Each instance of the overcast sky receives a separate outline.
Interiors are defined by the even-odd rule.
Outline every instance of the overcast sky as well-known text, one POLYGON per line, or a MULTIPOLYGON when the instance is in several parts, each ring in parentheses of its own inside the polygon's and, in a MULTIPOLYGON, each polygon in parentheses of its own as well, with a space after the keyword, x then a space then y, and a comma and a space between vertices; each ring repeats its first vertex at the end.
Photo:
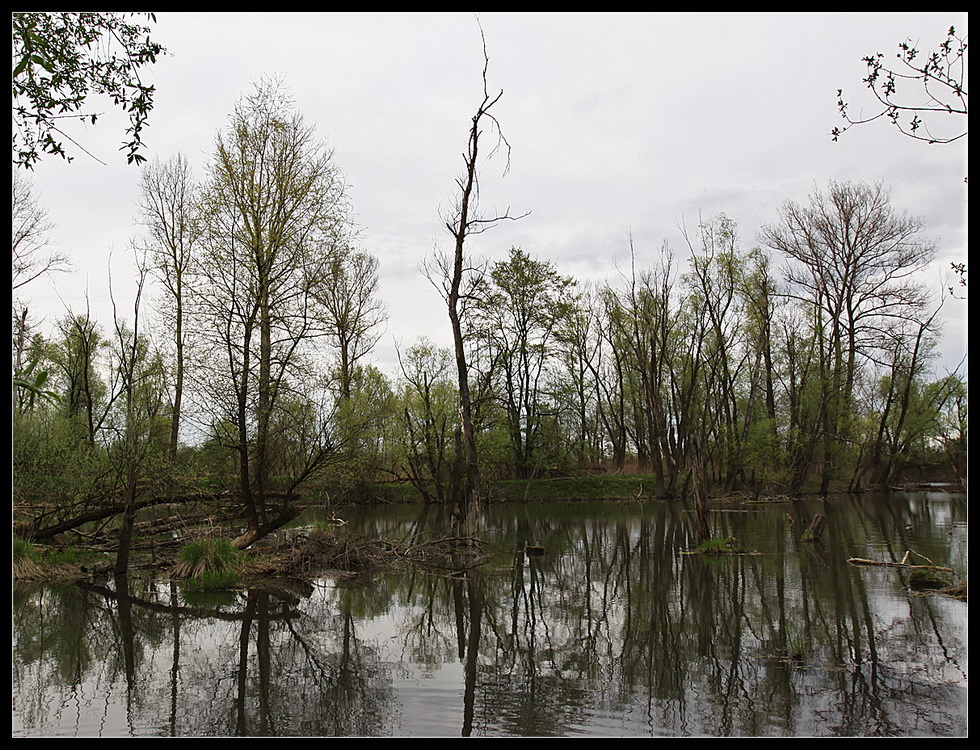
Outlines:
MULTIPOLYGON (((655 265, 666 241, 682 264, 685 245, 678 225, 696 228, 699 218, 724 213, 737 223, 743 248, 755 247, 761 226, 775 221, 784 200, 802 201, 831 180, 882 181, 890 190, 895 208, 924 218, 928 235, 939 242, 935 270, 926 278, 939 294, 949 283, 949 262, 966 260, 966 138, 953 145, 930 145, 910 140, 882 121, 854 128, 834 143, 828 133, 842 123, 835 104, 841 87, 854 115, 873 110, 862 57, 881 51, 889 59, 907 37, 931 52, 952 25, 967 34, 966 13, 480 14, 489 56, 489 88, 505 93, 494 111, 512 148, 509 174, 502 178, 502 159, 482 165, 483 207, 531 215, 471 239, 472 253, 500 260, 513 245, 583 281, 616 279, 629 262, 630 235, 639 267, 655 265)), ((261 77, 279 75, 346 175, 364 248, 380 260, 381 292, 391 316, 374 361, 394 375, 395 345, 407 348, 422 334, 445 346, 452 340, 443 302, 418 268, 435 247, 450 247, 439 211, 450 206, 472 116, 482 97, 480 31, 473 13, 158 13, 152 36, 169 51, 143 77, 158 88, 144 141, 150 159, 185 153, 197 178, 203 178, 216 133, 225 126, 236 101, 261 77)), ((26 288, 32 309, 52 321, 67 309, 84 310, 86 294, 104 326, 112 321, 107 294, 109 264, 119 300, 128 311, 127 283, 134 277, 128 241, 137 236, 138 167, 126 165, 121 145, 127 121, 106 103, 97 125, 72 134, 106 166, 79 152, 70 164, 49 156, 31 174, 34 195, 56 225, 51 242, 73 258, 78 270, 26 288)), ((947 300, 943 363, 954 367, 966 351, 966 301, 947 300)))

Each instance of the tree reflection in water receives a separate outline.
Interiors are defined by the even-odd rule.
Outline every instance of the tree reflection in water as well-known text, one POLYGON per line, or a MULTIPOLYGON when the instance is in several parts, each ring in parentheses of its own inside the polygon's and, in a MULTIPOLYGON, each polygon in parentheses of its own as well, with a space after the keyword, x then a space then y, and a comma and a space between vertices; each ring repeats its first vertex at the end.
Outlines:
MULTIPOLYGON (((683 504, 551 504, 490 508, 485 541, 495 556, 484 566, 455 573, 405 569, 358 582, 322 581, 291 594, 252 590, 215 599, 184 596, 172 583, 115 580, 110 584, 38 588, 14 593, 14 734, 25 736, 398 736, 402 735, 607 736, 947 736, 967 734, 967 618, 965 602, 912 593, 902 571, 849 567, 849 555, 898 559, 909 549, 965 572, 966 504, 957 498, 846 498, 819 508, 801 501, 792 505, 716 508, 711 519, 716 535, 732 536, 757 555, 714 557, 685 554, 696 538, 692 515, 683 504), (829 518, 820 544, 799 542, 799 530, 818 509, 829 518), (532 539, 546 550, 541 557, 524 553, 532 539)), ((430 508, 422 525, 418 509, 384 509, 349 521, 363 534, 407 538, 443 522, 430 508)))

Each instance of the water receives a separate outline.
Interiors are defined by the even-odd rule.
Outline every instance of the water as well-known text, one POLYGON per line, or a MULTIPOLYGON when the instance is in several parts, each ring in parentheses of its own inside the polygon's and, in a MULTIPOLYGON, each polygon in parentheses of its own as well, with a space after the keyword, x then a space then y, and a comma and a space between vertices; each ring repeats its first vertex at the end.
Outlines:
MULTIPOLYGON (((490 560, 478 569, 459 573, 406 569, 365 580, 324 579, 292 595, 252 591, 209 597, 188 597, 168 581, 135 581, 122 597, 114 583, 17 591, 13 604, 13 736, 177 736, 963 736, 968 734, 967 603, 910 591, 904 570, 848 565, 847 557, 898 561, 910 550, 966 577, 968 563, 965 495, 909 493, 766 505, 720 504, 711 514, 712 529, 757 554, 716 558, 684 554, 692 545, 693 516, 683 503, 539 503, 494 506, 483 519, 490 560), (817 512, 829 517, 821 542, 799 542, 804 525, 817 512), (525 555, 527 543, 545 547, 541 558, 525 555)), ((337 513, 364 534, 398 539, 441 535, 446 525, 441 508, 388 506, 337 513)))

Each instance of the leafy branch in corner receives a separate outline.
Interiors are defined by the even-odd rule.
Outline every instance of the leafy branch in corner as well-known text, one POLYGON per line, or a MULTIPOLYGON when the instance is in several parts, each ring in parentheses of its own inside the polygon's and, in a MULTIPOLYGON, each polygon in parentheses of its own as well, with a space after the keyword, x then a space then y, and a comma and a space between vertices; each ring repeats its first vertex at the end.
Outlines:
POLYGON ((893 69, 886 66, 884 54, 880 52, 863 58, 869 74, 863 80, 881 106, 881 110, 869 117, 852 118, 848 111, 849 104, 843 100, 843 89, 838 89, 838 110, 848 125, 832 129, 831 135, 834 142, 851 127, 884 118, 896 127, 903 135, 930 143, 950 143, 968 135, 965 123, 952 134, 937 135, 932 132, 924 118, 929 117, 934 122, 939 115, 968 115, 968 110, 965 83, 967 64, 967 36, 957 36, 954 26, 950 26, 945 40, 923 60, 917 44, 908 39, 898 45, 897 59, 901 62, 893 69))
MULTIPOLYGON (((142 82, 139 69, 154 62, 166 49, 149 37, 149 27, 127 21, 127 13, 25 12, 12 14, 13 163, 30 170, 46 153, 71 161, 63 142, 69 141, 88 154, 86 149, 60 128, 62 120, 78 120, 94 125, 102 113, 84 110, 91 94, 104 95, 128 115, 130 123, 121 150, 127 151, 127 163, 139 163, 146 160, 141 153, 143 129, 154 103, 155 86, 142 82)), ((154 14, 148 13, 149 21, 155 21, 154 14)))

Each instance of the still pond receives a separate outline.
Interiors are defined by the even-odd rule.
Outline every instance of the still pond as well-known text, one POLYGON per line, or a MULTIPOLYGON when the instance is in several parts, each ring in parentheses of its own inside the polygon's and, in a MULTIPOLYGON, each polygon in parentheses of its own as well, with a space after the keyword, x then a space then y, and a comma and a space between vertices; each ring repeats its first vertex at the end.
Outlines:
MULTIPOLYGON (((562 737, 693 736, 964 736, 968 734, 968 605, 964 601, 911 589, 907 569, 851 565, 848 558, 923 562, 954 568, 956 581, 966 581, 968 565, 967 503, 964 494, 914 492, 799 500, 791 503, 714 505, 712 531, 754 554, 713 557, 692 554, 693 513, 683 503, 531 503, 492 506, 483 519, 488 563, 457 574, 408 568, 362 578, 326 578, 292 594, 249 591, 193 597, 168 580, 132 580, 127 592, 113 583, 15 589, 12 605, 13 737, 408 736, 562 737), (800 542, 804 524, 818 512, 829 519, 818 543, 800 542), (527 556, 528 544, 541 545, 544 555, 527 556)), ((392 539, 425 538, 448 526, 440 506, 381 506, 331 511, 362 535, 392 539)))

